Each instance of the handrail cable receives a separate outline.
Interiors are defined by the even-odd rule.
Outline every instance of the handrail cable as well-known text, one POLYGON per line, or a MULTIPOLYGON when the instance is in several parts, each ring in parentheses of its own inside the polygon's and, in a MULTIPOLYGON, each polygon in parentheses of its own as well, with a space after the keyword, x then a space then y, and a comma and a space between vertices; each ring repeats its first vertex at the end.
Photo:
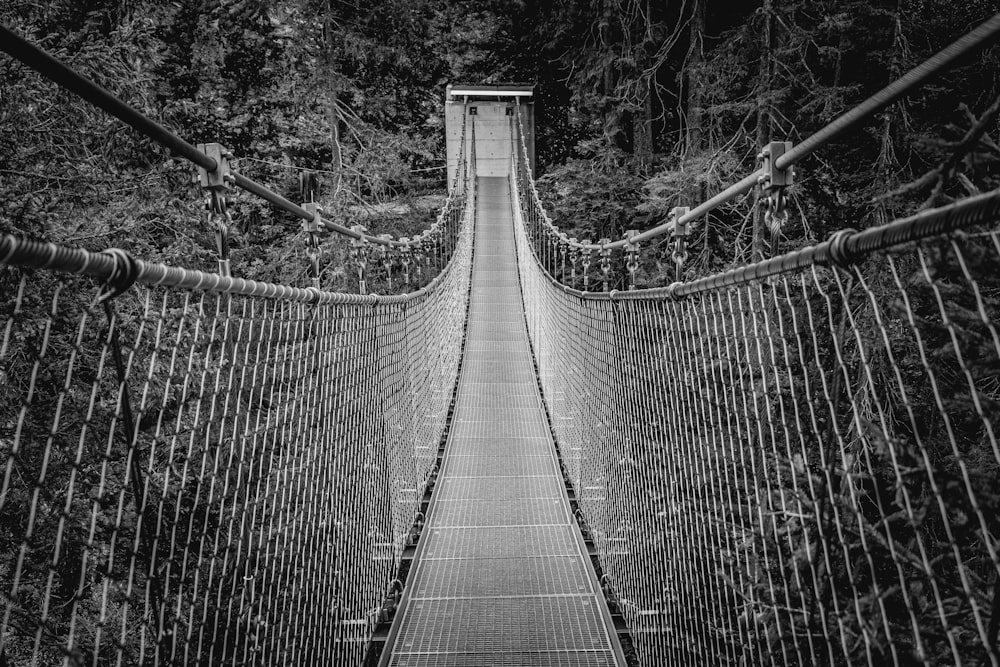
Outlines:
MULTIPOLYGON (((822 146, 848 131, 890 105, 911 91, 925 84, 932 78, 950 68, 958 59, 984 47, 1000 35, 1000 14, 996 14, 985 22, 901 77, 811 135, 775 160, 774 167, 778 170, 787 169, 822 146)), ((696 207, 686 214, 632 237, 631 243, 641 243, 660 235, 673 231, 675 224, 685 225, 703 216, 720 206, 753 189, 764 172, 760 169, 696 207)), ((625 246, 630 240, 623 239, 604 247, 620 248, 625 246)))
MULTIPOLYGON (((121 100, 88 78, 77 72, 39 47, 22 38, 4 25, 0 24, 0 49, 52 81, 115 117, 155 142, 167 148, 196 165, 211 172, 218 168, 217 161, 168 129, 121 100)), ((282 210, 307 221, 313 221, 315 216, 304 208, 236 171, 231 171, 235 185, 269 202, 282 210)), ((339 234, 358 240, 364 240, 373 244, 395 247, 408 247, 407 243, 398 240, 370 235, 328 220, 322 220, 323 227, 339 234)))
MULTIPOLYGON (((162 286, 238 295, 281 299, 291 301, 317 303, 362 304, 400 303, 409 301, 431 291, 449 274, 455 258, 454 253, 444 268, 427 285, 413 292, 392 295, 339 293, 313 288, 302 288, 238 278, 161 264, 127 257, 133 264, 129 280, 152 286, 162 286)), ((4 233, 0 238, 0 266, 11 265, 32 269, 48 269, 109 280, 122 272, 122 252, 94 252, 79 248, 32 240, 4 233)), ((466 190, 466 209, 474 191, 466 190)))
POLYGON ((676 299, 791 272, 813 265, 832 265, 845 267, 859 263, 871 254, 997 219, 1000 215, 1000 188, 941 207, 928 210, 875 227, 863 230, 843 229, 832 234, 826 241, 791 251, 782 255, 714 274, 688 282, 676 282, 668 286, 624 291, 596 292, 575 289, 560 282, 547 270, 536 254, 536 259, 544 275, 554 284, 560 286, 565 293, 587 300, 615 300, 676 299))
MULTIPOLYGON (((787 169, 818 149, 851 129, 951 67, 961 58, 983 48, 1000 35, 1000 14, 996 14, 976 28, 848 111, 838 117, 774 160, 775 170, 787 169)), ((695 207, 686 213, 657 226, 626 238, 603 244, 585 244, 564 239, 568 247, 593 251, 622 249, 631 244, 643 243, 659 236, 673 232, 676 224, 685 225, 703 216, 722 205, 752 190, 766 172, 762 169, 758 169, 749 175, 695 207)), ((550 228, 552 222, 545 216, 550 228)))

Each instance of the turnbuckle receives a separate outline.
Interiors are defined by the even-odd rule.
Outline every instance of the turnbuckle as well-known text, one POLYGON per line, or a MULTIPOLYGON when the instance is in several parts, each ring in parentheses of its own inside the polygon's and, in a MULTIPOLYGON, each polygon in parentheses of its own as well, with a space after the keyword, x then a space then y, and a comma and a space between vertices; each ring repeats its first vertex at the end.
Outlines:
POLYGON ((323 226, 322 217, 323 209, 314 201, 309 201, 302 204, 303 208, 310 213, 311 218, 302 222, 302 229, 308 234, 307 245, 307 252, 311 265, 313 285, 318 288, 320 271, 319 266, 319 238, 318 233, 323 226))
POLYGON ((635 278, 639 263, 638 259, 639 249, 639 244, 632 241, 633 237, 639 234, 639 230, 626 230, 625 235, 626 242, 625 249, 625 254, 626 266, 629 276, 629 284, 628 289, 632 290, 636 289, 636 282, 635 278))
POLYGON ((410 266, 412 262, 412 251, 410 245, 410 239, 407 237, 401 237, 399 241, 405 245, 399 250, 399 260, 401 267, 403 276, 403 280, 406 285, 410 285, 410 266))
MULTIPOLYGON (((391 289, 392 283, 392 268, 395 258, 394 256, 395 252, 388 243, 381 244, 378 250, 380 259, 382 263, 385 272, 388 285, 391 289)), ((387 234, 381 234, 378 238, 387 242, 391 240, 391 236, 387 234)))
POLYGON ((566 273, 566 267, 567 257, 569 253, 569 237, 564 232, 559 234, 558 252, 560 263, 560 275, 562 280, 565 281, 566 273))
MULTIPOLYGON (((366 238, 362 236, 358 238, 352 239, 350 252, 352 260, 355 264, 357 272, 359 284, 359 293, 363 295, 367 294, 365 274, 367 268, 369 249, 369 244, 366 238)), ((352 230, 360 235, 366 234, 367 230, 364 226, 356 225, 351 227, 352 230)))
POLYGON ((608 292, 610 279, 611 257, 612 251, 608 246, 611 242, 611 238, 603 238, 598 241, 600 246, 599 255, 599 266, 601 273, 602 287, 604 292, 608 292))
POLYGON ((588 291, 589 283, 589 268, 591 261, 593 250, 590 246, 592 241, 589 239, 585 239, 581 242, 584 247, 581 250, 581 261, 583 277, 583 287, 584 291, 588 291))
POLYGON ((672 253, 672 258, 675 264, 675 280, 680 282, 684 265, 688 258, 687 245, 687 239, 690 234, 690 229, 689 222, 683 219, 690 211, 690 207, 674 207, 670 213, 671 219, 674 223, 671 234, 674 241, 674 247, 672 253))
POLYGON ((576 237, 570 237, 569 240, 570 246, 569 255, 571 266, 571 286, 575 288, 576 286, 577 268, 577 264, 581 256, 580 248, 576 237))
POLYGON ((235 178, 232 173, 230 163, 232 153, 218 143, 198 144, 198 149, 216 162, 216 168, 210 171, 202 166, 197 166, 200 186, 209 193, 206 202, 209 225, 214 231, 219 262, 219 273, 224 276, 231 276, 229 253, 232 218, 228 208, 228 197, 231 193, 231 186, 235 184, 235 178))

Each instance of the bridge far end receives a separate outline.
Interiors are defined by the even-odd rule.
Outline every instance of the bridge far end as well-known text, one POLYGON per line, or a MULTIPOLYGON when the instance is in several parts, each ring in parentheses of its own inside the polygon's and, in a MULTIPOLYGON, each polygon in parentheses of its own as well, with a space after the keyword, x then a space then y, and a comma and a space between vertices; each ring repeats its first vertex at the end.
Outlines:
MULTIPOLYGON (((509 172, 511 149, 511 139, 518 136, 516 108, 520 109, 524 137, 532 171, 535 167, 534 122, 534 86, 522 84, 481 85, 451 84, 446 87, 445 112, 448 180, 450 188, 454 181, 460 153, 463 122, 467 120, 475 123, 476 153, 476 169, 479 176, 506 177, 509 172)), ((471 123, 465 130, 471 134, 471 123)), ((465 150, 469 150, 468 141, 465 150)))

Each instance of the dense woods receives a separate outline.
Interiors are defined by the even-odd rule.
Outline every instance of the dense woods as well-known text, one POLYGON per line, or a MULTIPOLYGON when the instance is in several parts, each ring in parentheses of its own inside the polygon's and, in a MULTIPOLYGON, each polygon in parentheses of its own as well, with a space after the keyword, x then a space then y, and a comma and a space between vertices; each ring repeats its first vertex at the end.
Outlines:
MULTIPOLYGON (((326 217, 379 234, 410 236, 429 225, 445 200, 443 98, 447 83, 534 83, 540 192, 555 222, 577 239, 620 238, 625 231, 659 225, 674 206, 692 206, 754 170, 759 149, 769 140, 799 141, 1000 10, 996 0, 757 0, 753 2, 616 0, 513 2, 506 0, 384 0, 366 4, 332 0, 51 0, 0 2, 0 21, 192 142, 220 142, 233 151, 239 171, 298 202, 301 171, 317 170, 326 217)), ((690 278, 813 243, 844 227, 863 228, 1000 186, 998 47, 991 47, 800 164, 789 192, 789 221, 773 234, 750 196, 719 209, 695 225, 684 275, 690 278)), ((210 271, 216 268, 215 238, 192 167, 4 55, 0 58, 0 231, 94 249, 121 247, 141 258, 210 271)), ((0 368, 0 453, 6 461, 29 379, 39 387, 26 431, 43 440, 56 402, 70 415, 94 406, 93 423, 107 430, 116 410, 110 362, 80 355, 89 373, 106 362, 103 400, 61 388, 60 354, 100 348, 106 323, 75 329, 92 296, 89 281, 33 277, 28 292, 19 272, 0 273, 0 299, 8 316, 17 307, 41 322, 58 301, 50 357, 31 372, 32 355, 9 355, 0 368)), ((310 285, 307 238, 297 221, 242 193, 233 201, 233 275, 300 286, 310 285)), ((928 287, 911 304, 923 343, 899 343, 897 361, 921 421, 920 426, 949 480, 948 501, 960 506, 970 494, 958 488, 936 395, 922 388, 925 350, 934 360, 954 353, 928 287)), ((977 464, 976 491, 995 531, 997 469, 982 443, 982 423, 998 416, 994 397, 975 415, 956 364, 942 361, 947 410, 970 426, 958 436, 977 464)), ((17 482, 0 515, 0 582, 10 573, 23 533, 22 518, 38 504, 40 453, 32 451, 9 464, 8 476, 17 482)), ((347 239, 323 236, 320 285, 331 290, 357 290, 347 239)), ((664 242, 643 249, 640 284, 663 285, 675 277, 669 247, 664 242)), ((980 322, 975 298, 948 294, 965 310, 963 346, 990 354, 991 327, 980 322)), ((47 484, 64 487, 75 470, 68 428, 53 436, 64 456, 52 462, 47 484)), ((74 571, 48 572, 56 603, 90 605, 74 591, 74 571)), ((14 331, 16 346, 37 352, 51 333, 26 316, 14 331)), ((144 305, 132 293, 116 300, 117 312, 130 327, 144 305)), ((889 411, 901 442, 918 430, 897 403, 889 411)), ((870 273, 877 300, 896 289, 883 267, 870 273)), ((908 485, 888 480, 890 464, 877 461, 873 477, 896 493, 908 485)), ((64 563, 83 549, 86 532, 69 530, 64 563)), ((986 280, 983 302, 993 316, 1000 301, 995 280, 986 280)), ((26 627, 12 659, 29 652, 35 628, 26 627)), ((34 549, 21 556, 44 573, 47 553, 34 549)), ((65 633, 61 605, 46 632, 65 633)), ((975 380, 994 384, 998 369, 985 366, 975 380)), ((31 605, 44 584, 26 580, 31 605)), ((888 387, 889 361, 875 359, 888 387)), ((405 289, 376 279, 375 291, 405 289)), ((83 502, 66 510, 75 519, 87 510, 83 502)), ((54 536, 51 525, 36 536, 41 543, 54 536)), ((121 527, 101 525, 97 538, 121 527)), ((988 582, 989 564, 977 563, 988 582)))
MULTIPOLYGON (((546 197, 556 221, 580 238, 615 237, 662 221, 672 206, 694 204, 753 169, 756 153, 768 139, 798 141, 996 12, 996 2, 790 0, 732 3, 708 0, 668 3, 618 0, 524 3, 391 0, 364 6, 332 1, 111 1, 31 3, 14 0, 0 8, 0 19, 189 140, 221 142, 233 151, 243 172, 297 200, 297 168, 322 170, 320 200, 337 221, 405 235, 426 226, 441 198, 430 194, 443 185, 442 95, 447 82, 531 81, 537 85, 539 163, 546 197)), ((214 246, 188 166, 6 57, 2 60, 3 198, 0 221, 4 229, 92 247, 123 246, 140 256, 209 268, 214 246)), ((771 245, 759 214, 745 201, 720 210, 697 227, 690 271, 705 271, 825 237, 841 226, 862 227, 996 185, 997 50, 991 48, 801 165, 791 196, 790 220, 771 245)), ((234 262, 240 275, 295 283, 305 278, 304 237, 296 223, 245 196, 234 208, 234 262)), ((344 240, 332 238, 323 243, 324 286, 346 288, 344 240)), ((662 257, 647 253, 645 279, 661 283, 662 257)))

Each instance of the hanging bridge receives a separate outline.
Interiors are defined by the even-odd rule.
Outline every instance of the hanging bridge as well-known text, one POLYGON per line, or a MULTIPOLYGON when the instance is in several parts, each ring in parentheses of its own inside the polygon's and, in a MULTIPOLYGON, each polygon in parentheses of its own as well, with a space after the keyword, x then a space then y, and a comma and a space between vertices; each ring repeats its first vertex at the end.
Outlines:
POLYGON ((148 263, 121 250, 93 252, 10 235, 0 237, 3 316, 0 332, 0 664, 403 665, 1000 665, 1000 449, 995 432, 1000 415, 1000 193, 991 192, 863 231, 843 230, 824 243, 697 280, 639 289, 634 276, 643 245, 665 236, 682 258, 691 222, 756 187, 772 219, 780 220, 793 165, 998 34, 997 17, 795 147, 772 142, 754 173, 695 208, 677 209, 665 225, 596 243, 571 239, 550 222, 534 190, 530 89, 453 86, 448 93, 450 196, 435 224, 412 240, 378 237, 325 220, 313 199, 297 205, 236 172, 222 146, 193 147, 4 28, 2 48, 197 165, 219 236, 218 273, 148 263), (361 291, 374 275, 415 285, 403 295, 330 293, 317 286, 268 285, 233 277, 226 252, 227 198, 239 187, 302 219, 310 244, 327 231, 350 238, 361 291))

